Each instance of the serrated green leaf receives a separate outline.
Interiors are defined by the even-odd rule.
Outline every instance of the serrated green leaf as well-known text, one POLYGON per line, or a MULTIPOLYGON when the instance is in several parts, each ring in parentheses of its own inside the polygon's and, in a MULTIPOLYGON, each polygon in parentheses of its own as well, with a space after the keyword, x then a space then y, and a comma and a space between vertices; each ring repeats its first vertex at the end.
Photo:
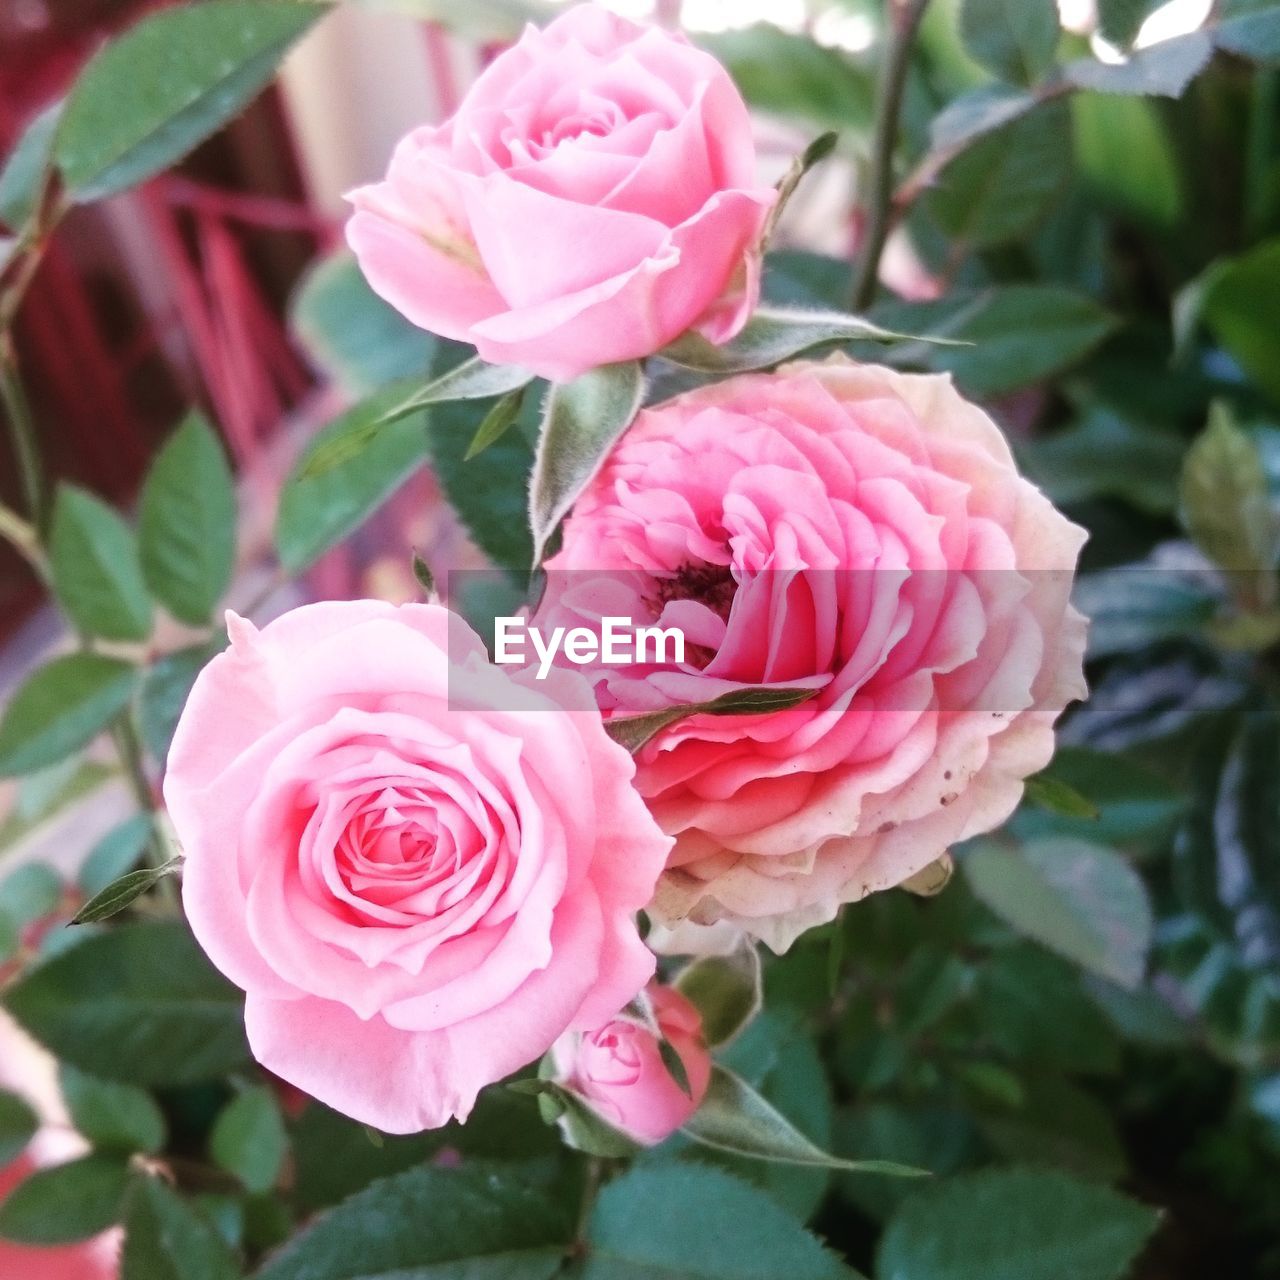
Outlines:
POLYGON ((466 1280, 548 1280, 562 1268, 572 1231, 566 1207, 521 1178, 519 1173, 477 1163, 460 1168, 422 1167, 379 1181, 306 1227, 257 1272, 254 1280, 466 1280))
POLYGON ((534 564, 539 564, 559 524, 637 414, 642 402, 645 385, 643 367, 637 360, 597 368, 568 384, 553 385, 546 399, 529 489, 529 515, 534 547, 534 564))
POLYGON ((242 1091, 219 1115, 210 1137, 210 1153, 219 1166, 236 1176, 250 1194, 268 1193, 279 1178, 288 1149, 288 1141, 280 1108, 271 1090, 263 1086, 255 1086, 242 1091))
POLYGON ((897 1210, 880 1243, 876 1273, 880 1280, 1056 1280, 1120 1280, 1158 1223, 1157 1212, 1109 1189, 1048 1171, 992 1170, 949 1178, 912 1196, 897 1210))
POLYGON ((39 1119, 25 1100, 17 1095, 5 1090, 0 1090, 0 1169, 8 1165, 23 1152, 39 1127, 39 1119))
POLYGON ((129 1178, 128 1164, 116 1156, 93 1154, 59 1165, 38 1170, 21 1182, 0 1205, 0 1237, 22 1244, 40 1246, 67 1244, 89 1239, 120 1220, 129 1178))
POLYGON ((175 1086, 208 1080, 243 1065, 249 1058, 243 1030, 242 994, 211 967, 183 923, 167 922, 130 923, 91 937, 29 971, 5 993, 3 1005, 16 1020, 61 1059, 90 1074, 145 1086, 175 1086))
POLYGON ((95 1148, 124 1153, 141 1152, 153 1155, 163 1147, 166 1134, 165 1117, 150 1094, 135 1086, 96 1078, 65 1065, 60 1070, 60 1087, 74 1126, 95 1148))
POLYGON ((240 1270, 227 1244, 197 1210, 160 1179, 148 1177, 137 1181, 131 1189, 126 1201, 125 1238, 122 1251, 120 1280, 238 1280, 240 1270))
POLYGON ((112 508, 88 491, 69 485, 61 485, 55 499, 49 547, 54 591, 62 608, 84 634, 115 640, 145 640, 152 630, 152 607, 140 563, 136 538, 127 524, 112 508))
POLYGON ((268 83, 285 51, 324 11, 319 5, 248 0, 210 0, 203 4, 154 13, 108 44, 84 67, 70 91, 54 142, 53 156, 72 198, 86 203, 120 192, 171 166, 238 113, 268 83))
POLYGON ((759 954, 754 946, 742 945, 726 956, 709 956, 694 960, 677 975, 673 984, 697 1008, 702 1020, 702 1031, 708 1045, 715 1047, 728 1043, 747 1026, 760 1010, 763 1002, 762 976, 759 954))
POLYGON ((1115 851, 1077 839, 1062 837, 1035 841, 1016 851, 993 842, 980 843, 961 858, 966 878, 977 896, 1016 930, 1097 974, 1132 988, 1141 980, 1152 938, 1153 915, 1144 884, 1135 871, 1115 851))
POLYGON ((1136 51, 1123 63, 1105 63, 1091 57, 1070 63, 1064 70, 1065 79, 1078 88, 1105 93, 1180 98, 1190 83, 1206 66, 1213 53, 1213 38, 1207 31, 1197 31, 1168 39, 1136 51))
POLYGON ((84 747, 110 724, 127 706, 136 682, 136 670, 131 664, 97 654, 76 653, 54 659, 30 675, 13 696, 0 723, 0 775, 8 776, 32 772, 56 763, 84 747))
POLYGON ((234 566, 236 539, 236 500, 232 475, 223 447, 209 422, 194 412, 180 425, 153 462, 142 489, 139 514, 142 566, 147 583, 156 598, 179 620, 197 626, 206 625, 230 583, 234 566))
POLYGON ((742 1280, 855 1280, 856 1274, 763 1192, 720 1171, 699 1164, 674 1162, 657 1166, 635 1168, 603 1187, 588 1220, 586 1237, 589 1248, 582 1269, 582 1280, 742 1280))

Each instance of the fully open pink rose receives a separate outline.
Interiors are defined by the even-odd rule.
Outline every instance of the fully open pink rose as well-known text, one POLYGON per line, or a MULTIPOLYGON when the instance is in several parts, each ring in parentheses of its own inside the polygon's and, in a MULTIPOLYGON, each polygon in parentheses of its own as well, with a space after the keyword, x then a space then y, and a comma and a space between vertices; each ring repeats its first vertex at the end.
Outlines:
POLYGON ((216 965, 247 992, 246 1025, 253 1053, 272 1072, 344 1113, 389 1132, 409 1132, 467 1116, 481 1087, 540 1057, 568 1027, 596 1025, 625 1005, 647 982, 655 964, 635 928, 634 913, 649 900, 669 847, 631 785, 633 762, 606 735, 582 677, 539 683, 492 669, 477 637, 442 607, 357 601, 303 606, 260 630, 230 614, 231 648, 204 669, 189 699, 171 750, 165 795, 186 855, 183 896, 192 929, 216 965))
POLYGON ((658 28, 638 26, 591 4, 567 11, 542 31, 532 27, 480 75, 449 122, 417 129, 398 144, 385 181, 355 190, 347 236, 373 289, 422 329, 474 344, 486 361, 519 365, 551 379, 566 381, 595 366, 648 355, 694 326, 715 342, 725 342, 742 328, 759 294, 760 237, 776 193, 756 182, 754 145, 747 109, 727 73, 711 56, 658 28))
POLYGON ((738 926, 783 949, 802 929, 833 918, 840 904, 909 879, 956 842, 1000 824, 1019 802, 1023 779, 1048 763, 1055 720, 1068 702, 1083 695, 1084 620, 1068 605, 1071 577, 1084 536, 1017 472, 1007 444, 988 416, 957 394, 947 377, 910 375, 836 359, 728 380, 643 412, 567 520, 539 624, 598 626, 602 615, 681 628, 689 645, 685 662, 601 668, 592 673, 605 713, 620 715, 703 701, 742 687, 780 685, 818 690, 807 702, 768 715, 687 717, 642 747, 636 783, 676 846, 652 909, 677 948, 699 949, 696 926, 738 926))
MULTIPOLYGON (((88 1153, 88 1144, 73 1130, 57 1086, 57 1063, 5 1015, 0 1012, 0 1089, 20 1095, 38 1116, 42 1126, 19 1158, 0 1168, 0 1201, 9 1195, 37 1170, 72 1160, 88 1153)), ((115 1280, 119 1272, 120 1232, 115 1230, 86 1241, 57 1247, 36 1247, 0 1239, 0 1276, 5 1280, 115 1280)))
POLYGON ((711 1059, 703 1037, 701 1018, 692 1004, 676 990, 653 982, 647 990, 658 1029, 684 1065, 689 1091, 685 1092, 664 1063, 658 1040, 650 1029, 634 1017, 621 1015, 586 1033, 568 1035, 556 1044, 553 1054, 558 1082, 576 1093, 609 1124, 645 1145, 656 1144, 681 1128, 701 1103, 710 1081, 711 1059))

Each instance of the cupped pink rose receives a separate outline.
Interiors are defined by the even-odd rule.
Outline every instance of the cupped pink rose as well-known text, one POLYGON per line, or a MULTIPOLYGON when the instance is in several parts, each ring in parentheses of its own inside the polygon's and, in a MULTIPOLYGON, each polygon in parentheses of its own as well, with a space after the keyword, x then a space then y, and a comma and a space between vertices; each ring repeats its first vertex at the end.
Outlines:
POLYGON ((164 794, 186 855, 182 896, 194 934, 217 966, 247 993, 246 1026, 254 1056, 276 1075, 345 1114, 388 1132, 411 1132, 467 1117, 480 1088, 539 1058, 567 1028, 596 1025, 625 1005, 649 981, 655 962, 638 935, 633 914, 648 902, 670 846, 632 787, 633 761, 607 737, 582 677, 540 683, 493 669, 475 633, 441 606, 356 601, 302 606, 261 629, 230 614, 231 647, 202 671, 183 713, 170 756, 164 794))
POLYGON ((601 707, 611 717, 706 701, 743 687, 786 686, 817 693, 798 705, 766 714, 686 717, 651 740, 639 753, 637 786, 676 845, 651 910, 670 949, 697 950, 741 929, 782 950, 804 929, 833 918, 841 904, 910 879, 957 842, 996 826, 1016 808, 1025 778, 1046 765, 1053 751, 1053 723, 1069 701, 1083 696, 1084 621, 1068 604, 1072 577, 1084 534, 1018 473, 1006 441, 987 415, 959 395, 946 376, 907 375, 838 358, 724 381, 644 411, 567 519, 538 624, 599 627, 605 615, 683 630, 687 661, 591 669, 601 707))
MULTIPOLYGON (((0 1012, 0 1088, 22 1097, 38 1116, 41 1126, 29 1145, 15 1160, 0 1168, 0 1201, 4 1200, 31 1175, 41 1169, 69 1161, 88 1153, 88 1144, 72 1128, 57 1085, 57 1065, 49 1055, 26 1036, 7 1016, 0 1012)), ((119 1272, 119 1231, 111 1231, 92 1239, 65 1246, 41 1247, 19 1244, 0 1237, 0 1276, 7 1280, 115 1280, 119 1272)))
POLYGON ((754 140, 746 106, 725 69, 713 57, 660 28, 637 25, 592 4, 566 11, 543 30, 530 27, 478 77, 449 121, 410 132, 396 147, 385 181, 355 190, 347 237, 372 288, 414 324, 446 337, 472 343, 486 361, 518 365, 553 380, 566 381, 596 366, 649 355, 692 327, 719 344, 738 333, 758 299, 762 230, 777 193, 756 181, 754 140))
POLYGON ((643 1145, 655 1145, 681 1128, 696 1111, 708 1089, 712 1063, 703 1035, 701 1018, 694 1006, 675 989, 654 983, 647 988, 653 1014, 662 1036, 678 1056, 685 1069, 689 1088, 687 1093, 665 1065, 657 1036, 638 1019, 624 1013, 592 1030, 570 1034, 557 1042, 553 1054, 557 1082, 576 1093, 606 1122, 643 1145))

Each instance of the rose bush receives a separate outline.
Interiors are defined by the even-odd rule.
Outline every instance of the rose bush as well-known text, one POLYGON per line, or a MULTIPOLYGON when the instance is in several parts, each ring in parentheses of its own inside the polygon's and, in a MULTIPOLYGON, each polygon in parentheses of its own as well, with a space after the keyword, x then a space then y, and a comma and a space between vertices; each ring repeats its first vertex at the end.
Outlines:
POLYGON ((664 1063, 658 1039, 650 1028, 637 1018, 623 1013, 600 1026, 562 1037, 553 1048, 556 1081, 582 1098, 605 1122, 643 1145, 654 1145, 678 1130, 692 1116, 705 1096, 711 1073, 711 1058, 703 1038, 701 1017, 689 1000, 673 988, 654 982, 647 988, 653 1014, 661 1035, 679 1057, 687 1077, 687 1092, 664 1063))
POLYGON ((540 1057, 567 1028, 595 1026, 611 1017, 645 986, 655 965, 637 932, 632 914, 647 903, 669 847, 631 786, 632 760, 605 733, 584 681, 568 674, 547 690, 490 668, 478 638, 440 606, 354 602, 303 606, 260 630, 231 615, 232 647, 209 664, 195 685, 175 737, 164 793, 186 853, 183 894, 190 925, 216 965, 247 992, 246 1025, 254 1055, 279 1076, 346 1114, 392 1133, 417 1130, 467 1116, 481 1087, 540 1057), (450 662, 455 695, 470 702, 463 710, 450 704, 450 662))
POLYGON ((541 625, 598 625, 601 612, 682 629, 691 646, 686 662, 599 668, 593 673, 602 707, 610 717, 702 702, 737 688, 797 684, 819 690, 801 705, 761 716, 687 716, 641 749, 636 784, 676 845, 653 907, 674 948, 702 949, 706 925, 742 927, 782 950, 804 929, 832 918, 841 904, 909 879, 956 843, 1003 822, 1021 797, 1023 779, 1049 762, 1055 721, 1068 702, 1083 695, 1084 622, 1067 601, 1083 534, 1018 474, 1006 441, 987 415, 959 395, 946 377, 903 374, 837 359, 724 381, 644 411, 565 522, 563 548, 552 560, 541 625))
POLYGON ((480 75, 449 122, 417 129, 398 145, 384 181, 355 190, 347 236, 373 289, 416 324, 439 335, 472 343, 487 361, 517 365, 562 382, 595 366, 648 355, 693 326, 717 343, 729 340, 743 326, 758 296, 762 229, 777 195, 757 182, 751 124, 741 96, 721 64, 680 38, 584 4, 563 14, 541 31, 532 27, 480 75))

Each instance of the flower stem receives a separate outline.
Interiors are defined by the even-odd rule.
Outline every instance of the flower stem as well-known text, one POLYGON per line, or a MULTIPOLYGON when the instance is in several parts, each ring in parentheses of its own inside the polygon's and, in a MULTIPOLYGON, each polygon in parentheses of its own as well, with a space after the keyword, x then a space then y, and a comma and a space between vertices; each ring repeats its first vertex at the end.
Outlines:
POLYGON ((32 524, 37 531, 45 529, 46 509, 46 489, 34 424, 18 372, 11 336, 8 332, 0 332, 0 398, 8 425, 28 513, 32 524))
POLYGON ((893 158, 898 135, 902 101, 914 38, 929 0, 887 0, 887 15, 890 31, 888 48, 877 87, 874 134, 871 160, 869 214, 866 243, 857 266, 852 301, 853 311, 860 312, 872 302, 876 292, 880 262, 891 227, 893 184, 893 158))

